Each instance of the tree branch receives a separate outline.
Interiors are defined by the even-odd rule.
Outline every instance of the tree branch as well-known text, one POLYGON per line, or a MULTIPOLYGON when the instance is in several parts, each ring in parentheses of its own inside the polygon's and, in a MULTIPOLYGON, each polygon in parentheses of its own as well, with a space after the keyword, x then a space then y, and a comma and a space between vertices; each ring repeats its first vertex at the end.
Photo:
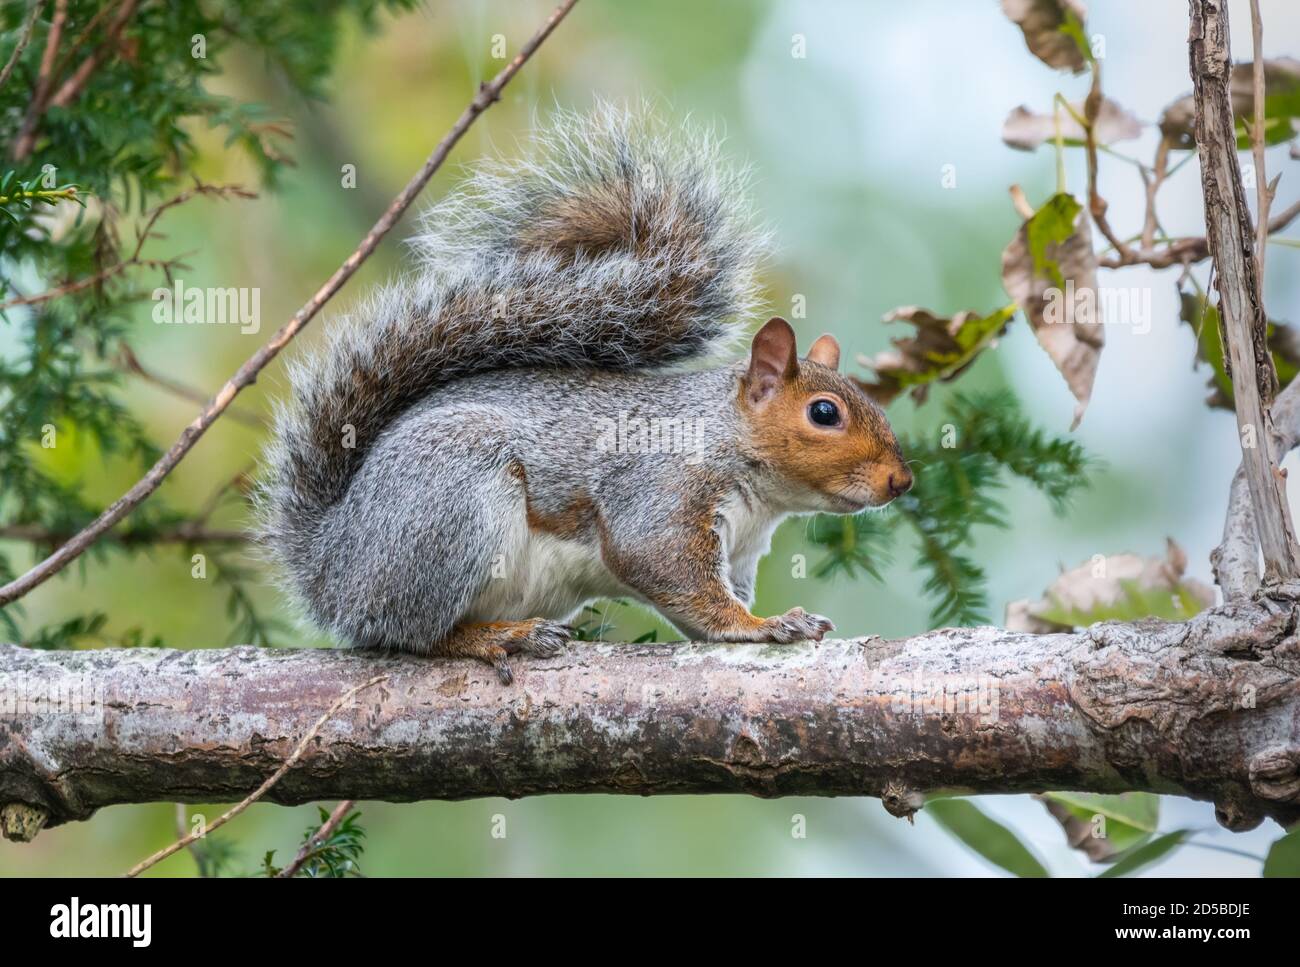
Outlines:
POLYGON ((21 27, 15 47, 6 63, 0 71, 0 90, 7 83, 22 54, 30 41, 37 20, 47 0, 33 0, 26 20, 21 27))
POLYGON ((212 424, 225 412, 240 391, 253 383, 262 369, 310 322, 368 258, 414 200, 473 122, 499 98, 501 91, 571 9, 577 0, 564 0, 515 57, 491 81, 481 84, 478 92, 423 165, 346 260, 280 330, 239 368, 168 450, 143 477, 76 536, 24 574, 0 587, 0 607, 15 601, 63 569, 157 489, 212 424))
POLYGON ((1138 167, 1144 183, 1145 195, 1145 204, 1141 248, 1147 252, 1151 251, 1154 247, 1156 233, 1160 226, 1156 204, 1158 194, 1168 176, 1169 168, 1170 140, 1163 136, 1157 147, 1154 163, 1150 171, 1144 166, 1138 167))
POLYGON ((1260 299, 1253 230, 1242 187, 1232 104, 1229 87, 1231 68, 1228 13, 1225 0, 1190 0, 1191 24, 1189 48, 1196 114, 1196 138, 1200 159, 1209 251, 1213 258, 1226 366, 1231 375, 1240 439, 1267 583, 1300 579, 1300 551, 1286 501, 1284 479, 1273 450, 1273 428, 1268 408, 1277 390, 1277 376, 1267 340, 1267 319, 1260 299))
POLYGON ((111 23, 105 40, 87 57, 49 100, 48 107, 67 107, 81 93, 91 76, 117 44, 122 31, 134 13, 137 6, 137 0, 124 0, 111 23))
POLYGON ((204 828, 185 834, 169 846, 154 853, 131 868, 125 875, 129 878, 134 877, 210 832, 214 831, 233 819, 261 798, 295 766, 326 722, 359 693, 384 681, 387 676, 380 675, 353 687, 331 705, 299 740, 289 756, 272 775, 265 780, 257 789, 204 828))
MULTIPOLYGON (((1101 267, 1113 269, 1142 264, 1158 269, 1200 262, 1210 256, 1208 239, 1203 236, 1189 236, 1172 241, 1166 246, 1157 250, 1140 252, 1130 249, 1128 257, 1114 256, 1100 258, 1098 263, 1101 267)), ((1268 220, 1268 235, 1283 232, 1300 214, 1300 201, 1268 220)))
POLYGON ((583 792, 878 796, 898 816, 913 813, 928 790, 955 788, 984 793, 1147 790, 1213 800, 1224 825, 1242 830, 1270 816, 1285 824, 1300 821, 1300 670, 1296 599, 1275 595, 1206 612, 1187 623, 1106 623, 1075 634, 1028 635, 990 628, 948 629, 901 641, 850 640, 794 645, 576 643, 559 658, 521 661, 514 686, 501 686, 491 669, 476 663, 342 651, 130 649, 53 653, 0 645, 0 805, 47 817, 49 825, 82 819, 113 803, 237 801, 275 772, 339 695, 382 674, 388 678, 323 724, 313 745, 263 798, 285 804, 348 798, 397 801, 583 792))
POLYGON ((1265 154, 1266 143, 1265 128, 1265 68, 1263 50, 1263 29, 1258 0, 1250 0, 1253 53, 1252 78, 1253 104, 1253 123, 1251 127, 1252 154, 1255 173, 1257 204, 1255 257, 1259 302, 1264 303, 1264 277, 1268 231, 1267 223, 1275 186, 1268 183, 1265 154))
MULTIPOLYGON (((156 223, 164 213, 200 195, 225 199, 230 198, 255 199, 258 195, 237 185, 209 185, 196 181, 194 187, 185 190, 150 211, 143 225, 137 232, 136 244, 130 256, 87 276, 61 284, 43 292, 25 296, 21 295, 0 304, 0 314, 18 306, 33 306, 99 286, 127 270, 135 268, 150 268, 162 271, 170 283, 172 270, 188 267, 180 263, 181 256, 164 259, 144 259, 142 253, 146 241, 160 236, 155 232, 156 223)), ((75 194, 75 188, 59 191, 33 192, 28 194, 50 196, 75 194)), ((205 397, 199 402, 207 402, 205 397)))
POLYGON ((68 0, 55 0, 55 10, 46 38, 46 43, 39 66, 31 100, 11 151, 11 157, 16 161, 24 161, 30 154, 35 144, 37 125, 47 105, 47 99, 54 80, 54 67, 63 30, 67 17, 68 0))
MULTIPOLYGON (((1232 479, 1222 541, 1211 553, 1212 569, 1225 601, 1247 600, 1260 588, 1259 544, 1246 467, 1244 461, 1232 479)), ((1271 407, 1273 450, 1279 461, 1300 444, 1300 380, 1293 380, 1278 396, 1271 407)))
MULTIPOLYGON (((126 546, 174 544, 243 544, 250 541, 249 532, 237 529, 216 529, 185 522, 176 526, 156 530, 128 531, 114 537, 116 542, 126 546)), ((34 524, 12 524, 0 526, 0 540, 10 540, 21 541, 41 546, 60 547, 75 535, 70 532, 57 531, 34 524)))
POLYGON ((1101 63, 1095 59, 1090 63, 1091 75, 1090 90, 1084 105, 1084 123, 1087 170, 1087 186, 1090 216, 1102 234, 1116 250, 1120 258, 1132 257, 1132 251, 1110 226, 1107 216, 1108 205, 1099 193, 1098 184, 1098 146, 1096 138, 1095 125, 1103 100, 1101 80, 1101 63))
MULTIPOLYGON (((129 345, 122 343, 117 354, 118 368, 179 398, 199 404, 205 404, 208 398, 203 392, 180 381, 147 368, 141 363, 129 345)), ((252 427, 264 427, 265 423, 259 415, 232 405, 227 411, 228 418, 252 427)))
POLYGON ((290 864, 275 874, 277 878, 294 878, 315 851, 326 842, 355 806, 353 800, 344 800, 338 804, 319 828, 300 848, 290 864))

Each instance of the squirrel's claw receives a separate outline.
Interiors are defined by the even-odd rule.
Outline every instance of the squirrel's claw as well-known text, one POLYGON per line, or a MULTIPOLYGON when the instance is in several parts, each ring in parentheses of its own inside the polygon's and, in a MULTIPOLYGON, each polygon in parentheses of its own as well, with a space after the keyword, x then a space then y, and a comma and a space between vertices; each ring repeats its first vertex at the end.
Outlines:
POLYGON ((514 677, 510 662, 511 656, 523 654, 544 658, 556 656, 573 636, 573 629, 561 623, 543 619, 488 623, 472 622, 457 626, 447 638, 433 646, 430 653, 447 657, 473 658, 492 666, 502 684, 511 685, 514 677))
POLYGON ((504 685, 508 686, 513 683, 513 672, 507 657, 504 654, 492 663, 497 673, 499 681, 504 685))
POLYGON ((543 658, 553 657, 561 652, 566 644, 573 638, 574 629, 570 626, 559 622, 542 619, 537 619, 528 623, 531 627, 500 643, 508 655, 527 654, 543 658))
POLYGON ((826 617, 808 612, 799 607, 794 607, 782 615, 766 619, 764 629, 770 641, 781 643, 788 643, 800 641, 821 641, 827 633, 835 630, 835 625, 826 617))
POLYGON ((574 628, 559 622, 543 619, 534 619, 522 623, 499 642, 499 650, 503 653, 493 664, 503 685, 510 685, 513 681, 513 673, 507 656, 524 654, 540 658, 549 658, 558 655, 573 636, 574 628))

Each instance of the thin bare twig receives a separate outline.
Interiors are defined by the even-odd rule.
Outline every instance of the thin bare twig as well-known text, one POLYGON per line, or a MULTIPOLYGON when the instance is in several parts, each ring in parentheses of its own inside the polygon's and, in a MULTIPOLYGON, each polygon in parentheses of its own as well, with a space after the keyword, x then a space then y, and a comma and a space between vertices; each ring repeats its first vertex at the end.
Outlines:
POLYGON ((166 272, 184 266, 179 260, 182 256, 170 259, 145 259, 133 258, 116 263, 92 275, 28 296, 15 297, 0 304, 0 313, 22 306, 34 306, 96 286, 132 268, 141 268, 154 269, 166 272))
MULTIPOLYGON (((234 529, 210 529, 187 521, 173 527, 152 531, 128 532, 114 538, 119 543, 125 545, 196 544, 235 544, 248 542, 251 538, 245 531, 234 529)), ((0 527, 0 540, 17 540, 41 546, 60 547, 76 535, 71 532, 59 532, 34 524, 12 524, 0 527)))
POLYGON ((255 381, 258 374, 350 279, 401 217, 473 122, 499 98, 501 91, 578 1, 564 0, 519 52, 490 82, 481 84, 477 93, 423 165, 346 260, 278 332, 239 368, 172 446, 141 479, 74 538, 24 574, 0 588, 0 607, 12 602, 56 574, 157 489, 159 485, 243 389, 255 381))
MULTIPOLYGON (((1236 472, 1230 486, 1228 507, 1221 542, 1210 554, 1212 570, 1225 602, 1248 600, 1260 588, 1259 543, 1246 465, 1243 461, 1236 472)), ((1279 462, 1300 443, 1300 380, 1294 380, 1276 396, 1271 407, 1273 448, 1279 462)))
MULTIPOLYGON (((209 528, 208 523, 228 493, 235 490, 246 498, 252 486, 251 481, 257 464, 251 463, 215 488, 194 516, 172 526, 155 530, 127 531, 108 538, 124 546, 149 546, 171 544, 238 544, 250 542, 254 535, 240 529, 209 528)), ((57 531, 35 524, 12 524, 0 526, 0 540, 17 540, 55 549, 76 535, 74 531, 57 531)))
MULTIPOLYGON (((1099 258, 1099 266, 1106 268, 1120 268, 1132 265, 1143 264, 1159 269, 1199 262, 1209 257, 1209 245, 1206 236, 1180 238, 1171 242, 1165 247, 1152 252, 1130 252, 1128 257, 1117 256, 1099 258)), ((1271 217, 1268 223, 1268 236, 1285 230, 1300 214, 1300 200, 1286 209, 1271 217)))
POLYGON ((1032 206, 1029 202, 1022 187, 1018 184, 1014 184, 1009 188, 1009 192, 1013 206, 1021 217, 1027 221, 1033 217, 1035 212, 1032 206))
MULTIPOLYGON (((146 368, 139 361, 130 347, 124 344, 119 348, 118 359, 119 368, 179 398, 202 405, 209 401, 207 394, 195 388, 146 368)), ((261 427, 265 425, 261 417, 240 407, 232 406, 228 411, 229 418, 248 426, 261 427)))
POLYGON ((48 95, 54 79, 54 65, 67 16, 68 0, 55 0, 55 10, 47 36, 32 97, 12 150, 12 157, 17 161, 25 160, 30 154, 35 144, 35 135, 40 116, 44 112, 48 95))
POLYGON ((113 12, 115 4, 110 2, 96 10, 67 48, 58 59, 55 69, 55 76, 62 76, 75 56, 104 18, 113 12))
POLYGON ((1142 174, 1146 194, 1143 231, 1140 245, 1143 252, 1149 252, 1154 248, 1156 232, 1161 229, 1156 206, 1157 196, 1169 174, 1168 161, 1171 148, 1170 140, 1166 137, 1162 137, 1157 148, 1153 167, 1149 171, 1144 166, 1139 169, 1142 174))
MULTIPOLYGON (((186 830, 188 821, 186 805, 182 803, 176 803, 174 813, 177 838, 187 836, 186 830)), ((192 856, 202 876, 204 858, 199 848, 192 842, 186 846, 192 856)))
POLYGON ((1103 100, 1101 84, 1101 63, 1093 59, 1091 66, 1091 86, 1084 105, 1084 124, 1087 165, 1087 185, 1090 215, 1100 231, 1122 258, 1131 254, 1129 247, 1113 230, 1106 215, 1108 206, 1098 191, 1098 147, 1096 139, 1095 126, 1103 100))
POLYGON ((198 196, 210 196, 225 200, 232 197, 248 200, 254 200, 258 197, 257 193, 237 184, 207 184, 195 179, 195 184, 155 207, 150 211, 144 224, 137 232, 137 243, 132 256, 139 256, 146 241, 155 236, 154 229, 161 216, 171 209, 179 206, 198 196))
POLYGON ((34 0, 26 20, 22 26, 16 46, 10 57, 0 72, 0 89, 7 82, 29 42, 34 31, 35 24, 47 0, 34 0))
POLYGON ((328 839, 354 806, 354 800, 343 800, 336 806, 327 819, 299 850, 291 863, 276 874, 276 878, 293 878, 319 846, 328 839))
POLYGON ((124 876, 132 878, 200 838, 219 828, 240 814, 269 791, 300 759, 308 746, 330 718, 358 693, 387 679, 388 675, 379 675, 372 678, 366 682, 351 689, 337 700, 316 722, 312 728, 304 735, 288 758, 258 789, 200 831, 187 834, 169 846, 153 854, 133 867, 124 876))
MULTIPOLYGON (((208 185, 196 180, 195 185, 150 210, 144 223, 137 231, 136 243, 130 256, 86 277, 66 283, 40 293, 16 297, 0 304, 0 314, 14 307, 36 305, 96 286, 132 268, 150 268, 160 270, 169 278, 174 269, 187 267, 180 261, 184 255, 166 259, 147 259, 142 257, 143 247, 149 239, 159 237, 154 230, 161 216, 168 211, 200 195, 225 199, 233 197, 244 199, 256 199, 258 194, 237 185, 208 185)), ((68 196, 76 194, 75 187, 61 190, 30 193, 46 196, 68 196)), ((209 397, 203 396, 197 401, 204 404, 209 397)))
POLYGON ((1276 180, 1272 186, 1267 181, 1265 151, 1266 146, 1265 127, 1265 76, 1262 46, 1262 22, 1258 0, 1251 0, 1250 4, 1254 58, 1252 68, 1253 94, 1253 122, 1251 130, 1252 153, 1255 171, 1257 201, 1255 258, 1257 266, 1258 297, 1262 305, 1264 297, 1264 276, 1269 212, 1276 188, 1276 180))
POLYGON ((123 30, 138 6, 138 0, 126 0, 108 27, 107 36, 59 88, 49 101, 48 107, 67 107, 82 91, 92 75, 110 52, 114 49, 123 30))

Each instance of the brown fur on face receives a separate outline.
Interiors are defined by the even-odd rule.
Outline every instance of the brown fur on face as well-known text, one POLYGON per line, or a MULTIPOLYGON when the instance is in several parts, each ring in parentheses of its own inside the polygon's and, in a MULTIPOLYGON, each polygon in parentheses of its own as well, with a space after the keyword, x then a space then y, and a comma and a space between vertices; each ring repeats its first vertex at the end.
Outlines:
POLYGON ((778 316, 769 321, 755 337, 750 366, 742 382, 739 402, 750 423, 750 443, 757 458, 791 483, 814 492, 824 500, 826 509, 842 513, 853 513, 869 506, 882 506, 911 487, 912 475, 904 462, 898 442, 883 412, 852 382, 826 363, 838 362, 838 346, 829 335, 818 339, 808 359, 797 359, 793 329, 778 316), (809 417, 809 407, 818 400, 830 400, 839 412, 840 425, 832 427, 819 426, 809 417))

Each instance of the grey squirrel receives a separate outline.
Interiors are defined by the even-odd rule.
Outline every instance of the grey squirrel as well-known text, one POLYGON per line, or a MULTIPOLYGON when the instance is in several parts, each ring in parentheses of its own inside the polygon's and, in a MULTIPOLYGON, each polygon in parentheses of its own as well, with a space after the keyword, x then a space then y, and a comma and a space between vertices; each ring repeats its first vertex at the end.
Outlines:
POLYGON ((755 270, 767 241, 749 217, 742 176, 722 165, 715 138, 671 131, 650 112, 603 105, 588 115, 558 113, 522 162, 482 164, 462 188, 431 209, 414 244, 421 265, 411 279, 383 287, 364 308, 334 327, 327 348, 291 368, 292 402, 279 408, 259 499, 261 540, 310 617, 352 645, 483 660, 510 683, 512 654, 554 655, 572 635, 566 622, 588 601, 623 596, 651 606, 690 639, 786 642, 823 638, 833 623, 798 607, 768 619, 750 613, 756 569, 778 523, 791 513, 851 513, 890 502, 913 481, 882 411, 838 370, 839 346, 825 334, 799 359, 791 325, 774 317, 754 335, 749 359, 715 368, 681 368, 723 352, 755 305, 755 270))

